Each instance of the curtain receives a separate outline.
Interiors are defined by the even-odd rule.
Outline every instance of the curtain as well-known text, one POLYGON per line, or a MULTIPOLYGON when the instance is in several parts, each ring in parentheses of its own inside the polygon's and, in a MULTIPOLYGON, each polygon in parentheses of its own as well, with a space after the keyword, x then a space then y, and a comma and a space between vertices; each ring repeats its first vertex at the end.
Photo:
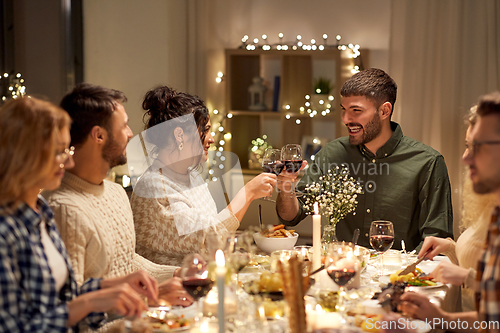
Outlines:
POLYGON ((439 151, 445 157, 452 186, 453 195, 455 235, 458 236, 458 227, 461 217, 461 190, 464 170, 460 159, 464 150, 465 126, 464 118, 470 107, 474 105, 481 95, 500 89, 500 0, 391 0, 391 27, 389 73, 395 80, 398 85, 398 99, 395 105, 394 120, 400 123, 404 134, 428 145, 439 151))

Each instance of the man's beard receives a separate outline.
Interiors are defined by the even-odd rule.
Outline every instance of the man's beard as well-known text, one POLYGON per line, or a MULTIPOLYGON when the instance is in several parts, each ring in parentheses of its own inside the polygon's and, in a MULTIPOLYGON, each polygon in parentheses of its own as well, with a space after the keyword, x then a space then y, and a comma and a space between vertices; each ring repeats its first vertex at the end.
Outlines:
POLYGON ((358 145, 365 144, 373 140, 380 134, 382 126, 379 114, 375 113, 372 120, 366 124, 363 128, 363 134, 361 138, 355 138, 351 136, 349 136, 349 138, 350 144, 354 145, 358 145))
POLYGON ((113 135, 109 131, 110 135, 109 134, 109 139, 105 144, 103 148, 102 154, 102 158, 110 165, 110 169, 116 166, 123 165, 127 163, 127 159, 126 154, 123 153, 125 147, 120 146, 114 139, 113 135))

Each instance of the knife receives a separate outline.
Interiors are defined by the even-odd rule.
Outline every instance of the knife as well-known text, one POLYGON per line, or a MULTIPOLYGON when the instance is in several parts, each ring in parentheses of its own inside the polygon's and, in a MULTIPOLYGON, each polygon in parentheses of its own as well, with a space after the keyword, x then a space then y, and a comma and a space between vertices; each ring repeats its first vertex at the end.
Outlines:
POLYGON ((430 251, 429 249, 423 256, 418 259, 413 263, 409 265, 402 271, 397 275, 400 276, 408 274, 414 271, 416 267, 420 262, 424 260, 426 256, 430 251))

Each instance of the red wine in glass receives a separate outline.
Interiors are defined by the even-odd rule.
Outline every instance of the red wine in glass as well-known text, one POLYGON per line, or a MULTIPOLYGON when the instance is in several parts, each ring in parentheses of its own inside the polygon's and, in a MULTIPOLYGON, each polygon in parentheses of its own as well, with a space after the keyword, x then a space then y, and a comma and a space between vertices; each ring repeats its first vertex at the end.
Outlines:
POLYGON ((197 301, 202 297, 206 296, 212 288, 214 282, 210 279, 194 278, 188 278, 184 280, 183 279, 182 284, 184 288, 189 295, 192 296, 195 301, 197 301))
POLYGON ((299 171, 302 164, 303 160, 282 160, 283 163, 286 168, 286 171, 289 172, 295 173, 299 171))
MULTIPOLYGON (((302 149, 300 145, 296 144, 288 144, 282 147, 281 154, 281 160, 285 166, 285 172, 292 173, 298 173, 302 165, 303 160, 302 155, 302 149)), ((292 183, 293 188, 295 191, 295 196, 302 196, 302 193, 296 190, 295 189, 295 183, 292 183)))
POLYGON ((263 160, 262 167, 264 172, 269 173, 273 173, 278 176, 282 171, 285 166, 281 161, 275 162, 271 162, 265 163, 263 160))
POLYGON ((374 221, 371 223, 369 235, 370 239, 370 243, 373 248, 379 253, 380 261, 380 265, 379 276, 383 276, 384 270, 383 253, 392 247, 394 240, 394 227, 392 222, 379 220, 380 221, 374 221))
POLYGON ((370 243, 373 248, 378 252, 382 253, 386 251, 392 247, 394 240, 394 236, 384 235, 376 235, 370 237, 370 243))
POLYGON ((331 269, 327 270, 328 274, 333 281, 338 285, 340 286, 344 286, 355 276, 356 272, 354 269, 344 268, 342 269, 331 269))

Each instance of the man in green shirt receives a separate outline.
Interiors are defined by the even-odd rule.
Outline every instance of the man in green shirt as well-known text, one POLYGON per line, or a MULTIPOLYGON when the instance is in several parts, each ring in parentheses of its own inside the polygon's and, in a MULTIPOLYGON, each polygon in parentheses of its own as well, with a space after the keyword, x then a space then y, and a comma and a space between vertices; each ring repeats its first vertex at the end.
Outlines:
MULTIPOLYGON (((426 236, 453 237, 451 192, 447 169, 443 156, 438 152, 424 144, 403 135, 400 125, 390 120, 396 98, 397 87, 392 78, 380 69, 367 69, 356 74, 346 81, 341 90, 342 121, 347 127, 350 136, 339 138, 327 144, 315 157, 314 162, 298 184, 299 189, 317 180, 329 170, 335 171, 335 167, 345 165, 349 168, 350 175, 359 181, 363 187, 363 194, 357 196, 358 204, 354 213, 347 216, 337 224, 337 236, 339 240, 351 241, 355 228, 360 228, 359 244, 370 248, 369 239, 370 222, 377 220, 388 220, 394 223, 395 237, 393 248, 401 249, 401 240, 405 240, 406 250, 419 249, 426 236)), ((287 225, 296 225, 307 216, 303 207, 303 203, 286 184, 294 180, 298 174, 283 172, 279 177, 278 186, 281 192, 278 196, 276 208, 281 221, 287 225)))

